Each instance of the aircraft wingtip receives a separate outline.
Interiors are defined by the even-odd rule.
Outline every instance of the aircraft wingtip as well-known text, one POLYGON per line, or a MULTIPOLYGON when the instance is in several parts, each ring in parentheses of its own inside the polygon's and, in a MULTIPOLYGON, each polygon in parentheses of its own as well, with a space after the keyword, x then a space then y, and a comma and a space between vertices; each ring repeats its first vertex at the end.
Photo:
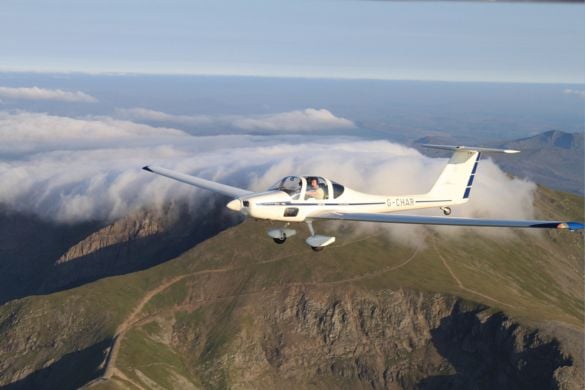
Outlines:
POLYGON ((142 168, 142 169, 150 172, 153 172, 150 168, 149 166, 145 166, 143 167, 142 168))
POLYGON ((567 229, 571 231, 581 230, 585 229, 585 224, 577 222, 564 222, 557 225, 558 230, 559 229, 567 229))

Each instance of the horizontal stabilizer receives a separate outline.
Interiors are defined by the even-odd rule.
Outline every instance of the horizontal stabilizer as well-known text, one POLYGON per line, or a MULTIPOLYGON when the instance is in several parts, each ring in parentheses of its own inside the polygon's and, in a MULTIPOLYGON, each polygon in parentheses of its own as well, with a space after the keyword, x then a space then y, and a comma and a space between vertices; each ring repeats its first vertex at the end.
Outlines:
POLYGON ((421 144, 420 146, 433 149, 437 149, 455 151, 462 151, 481 152, 494 153, 498 153, 513 154, 518 153, 521 151, 509 149, 505 149, 487 148, 481 147, 461 146, 445 145, 425 144, 421 144))
POLYGON ((546 228, 567 229, 572 231, 584 229, 584 224, 579 222, 546 221, 540 220, 522 220, 490 219, 440 217, 409 215, 365 213, 342 213, 333 212, 320 214, 315 216, 310 217, 315 219, 340 220, 389 223, 416 224, 463 226, 494 227, 533 228, 546 228))

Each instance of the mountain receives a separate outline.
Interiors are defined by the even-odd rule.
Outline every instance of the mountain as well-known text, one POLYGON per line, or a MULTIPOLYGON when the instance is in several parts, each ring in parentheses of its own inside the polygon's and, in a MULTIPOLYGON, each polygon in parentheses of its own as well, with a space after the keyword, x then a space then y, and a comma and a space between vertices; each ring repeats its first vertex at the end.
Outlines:
POLYGON ((583 133, 568 133, 556 130, 553 130, 531 137, 510 141, 497 145, 498 147, 521 150, 519 159, 506 155, 500 155, 494 156, 494 160, 506 171, 516 176, 524 177, 548 187, 580 194, 585 194, 585 142, 583 133))
POLYGON ((209 202, 209 207, 199 211, 197 215, 181 204, 170 204, 158 211, 138 210, 110 224, 104 222, 60 223, 45 220, 34 215, 15 212, 0 208, 0 277, 0 304, 13 299, 35 294, 44 294, 78 286, 104 277, 135 272, 161 263, 177 256, 181 253, 238 221, 238 217, 226 211, 219 198, 209 202))
POLYGON ((15 212, 5 207, 0 207, 0 287, 0 304, 12 299, 28 295, 37 291, 45 278, 46 272, 52 268, 55 261, 70 247, 105 224, 98 222, 90 222, 74 224, 62 224, 51 221, 44 220, 33 214, 15 212))
MULTIPOLYGON (((97 266, 89 284, 11 300, 0 306, 0 386, 7 388, 187 388, 332 388, 557 388, 578 389, 583 387, 584 281, 582 258, 584 247, 584 233, 462 229, 423 229, 424 243, 415 246, 389 237, 384 227, 368 231, 354 230, 357 225, 321 224, 319 230, 338 237, 338 243, 316 254, 295 236, 282 245, 274 245, 264 232, 271 224, 248 220, 202 242, 173 259, 138 271, 104 277, 97 266)), ((58 268, 81 257, 91 264, 91 254, 137 240, 163 227, 147 212, 136 220, 144 222, 138 227, 124 219, 69 240, 53 267, 58 268)), ((583 197, 539 188, 535 202, 539 218, 580 218, 583 214, 583 197)), ((129 251, 119 251, 121 262, 129 251)))
MULTIPOLYGON (((585 191, 585 141, 583 133, 568 133, 557 130, 552 130, 533 136, 514 140, 483 145, 492 147, 521 150, 521 154, 505 155, 493 154, 489 156, 507 172, 515 176, 526 178, 544 186, 583 195, 585 191)), ((414 142, 413 146, 426 155, 433 157, 441 156, 446 158, 447 154, 435 150, 431 150, 421 147, 420 144, 461 144, 454 138, 433 136, 421 138, 414 142)))

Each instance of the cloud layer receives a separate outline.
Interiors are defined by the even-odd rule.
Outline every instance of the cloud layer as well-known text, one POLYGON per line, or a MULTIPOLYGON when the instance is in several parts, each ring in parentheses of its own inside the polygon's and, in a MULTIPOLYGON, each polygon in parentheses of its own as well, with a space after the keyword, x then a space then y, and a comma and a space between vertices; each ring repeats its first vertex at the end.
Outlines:
MULTIPOLYGON (((429 158, 410 148, 385 141, 369 141, 345 137, 273 135, 255 136, 247 135, 193 136, 175 129, 155 127, 107 118, 78 119, 25 112, 0 114, 0 135, 3 139, 0 163, 0 203, 21 211, 33 212, 45 218, 68 222, 98 219, 112 220, 144 206, 159 207, 171 200, 184 200, 194 209, 206 206, 210 193, 140 170, 143 165, 153 164, 237 186, 259 191, 265 189, 282 176, 293 174, 316 174, 325 176, 358 190, 381 194, 404 194, 424 192, 429 189, 447 160, 429 158), (22 150, 17 156, 11 155, 10 150, 22 150)), ((490 161, 482 161, 471 199, 468 204, 455 208, 454 215, 463 216, 513 218, 532 218, 532 195, 536 185, 523 180, 511 179, 490 161)), ((391 234, 412 240, 417 227, 389 226, 391 234)), ((440 210, 429 210, 431 214, 440 215, 440 210)))
POLYGON ((319 109, 309 108, 301 110, 263 115, 242 116, 234 115, 220 115, 216 116, 204 115, 174 115, 144 108, 116 109, 117 116, 125 119, 151 122, 156 123, 172 123, 197 127, 202 126, 223 126, 248 131, 291 132, 304 132, 337 129, 347 129, 354 128, 355 124, 350 120, 336 116, 327 109, 319 109))
POLYGON ((0 98, 16 99, 21 100, 47 100, 71 102, 94 103, 98 101, 96 98, 81 91, 66 91, 59 89, 47 89, 41 88, 34 86, 36 87, 22 87, 18 88, 10 87, 0 87, 0 98))
POLYGON ((562 91, 564 92, 562 93, 569 95, 574 95, 583 98, 585 98, 585 92, 584 90, 566 89, 562 91))
POLYGON ((259 116, 254 118, 240 118, 233 121, 235 126, 246 130, 274 130, 297 131, 304 131, 334 129, 347 128, 351 128, 356 126, 349 120, 334 116, 331 112, 325 109, 315 109, 309 108, 302 111, 294 111, 270 115, 259 116))

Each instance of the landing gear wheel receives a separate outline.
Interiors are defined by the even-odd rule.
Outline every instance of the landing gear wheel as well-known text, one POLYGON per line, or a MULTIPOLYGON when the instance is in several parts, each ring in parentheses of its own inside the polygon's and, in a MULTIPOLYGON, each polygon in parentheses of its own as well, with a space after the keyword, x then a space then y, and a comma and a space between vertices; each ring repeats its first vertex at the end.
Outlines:
POLYGON ((325 247, 321 246, 319 247, 311 247, 312 250, 316 252, 322 251, 325 247))
POLYGON ((451 208, 449 207, 442 207, 441 210, 443 211, 444 215, 448 216, 449 215, 451 214, 451 208))
POLYGON ((282 238, 273 238, 273 241, 277 244, 281 245, 282 244, 286 241, 286 236, 282 238))

